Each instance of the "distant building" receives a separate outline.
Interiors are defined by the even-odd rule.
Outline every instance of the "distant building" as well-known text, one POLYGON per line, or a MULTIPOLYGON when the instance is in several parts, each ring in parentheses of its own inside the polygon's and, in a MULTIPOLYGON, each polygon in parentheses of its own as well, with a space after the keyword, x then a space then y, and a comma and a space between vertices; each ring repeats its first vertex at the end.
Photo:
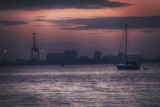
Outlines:
POLYGON ((142 61, 143 60, 143 56, 137 55, 128 55, 127 58, 128 61, 137 61, 141 60, 142 61))
POLYGON ((61 62, 65 60, 64 53, 48 53, 46 57, 46 62, 50 62, 48 63, 53 62, 61 62))
POLYGON ((65 60, 70 61, 79 59, 78 58, 78 52, 75 50, 65 50, 64 53, 65 60))
POLYGON ((65 50, 64 53, 48 53, 46 57, 46 61, 47 63, 51 63, 60 64, 60 63, 71 64, 76 63, 76 60, 78 60, 78 52, 74 50, 65 50))
POLYGON ((88 60, 89 60, 89 57, 84 55, 83 55, 78 59, 81 60, 85 60, 83 61, 88 60))
POLYGON ((107 56, 103 56, 102 60, 107 63, 116 63, 117 56, 109 55, 107 56))
POLYGON ((94 60, 101 60, 101 52, 97 51, 95 51, 94 54, 94 60))

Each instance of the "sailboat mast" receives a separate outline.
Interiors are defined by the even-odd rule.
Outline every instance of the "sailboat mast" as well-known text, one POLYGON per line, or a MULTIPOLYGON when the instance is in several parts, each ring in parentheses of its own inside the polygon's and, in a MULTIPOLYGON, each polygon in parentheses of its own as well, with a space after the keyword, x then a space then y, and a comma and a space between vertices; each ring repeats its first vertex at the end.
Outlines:
POLYGON ((127 54, 128 48, 128 42, 127 31, 127 27, 128 27, 126 23, 126 42, 125 46, 126 44, 125 49, 125 59, 127 62, 127 56, 128 52, 127 54))

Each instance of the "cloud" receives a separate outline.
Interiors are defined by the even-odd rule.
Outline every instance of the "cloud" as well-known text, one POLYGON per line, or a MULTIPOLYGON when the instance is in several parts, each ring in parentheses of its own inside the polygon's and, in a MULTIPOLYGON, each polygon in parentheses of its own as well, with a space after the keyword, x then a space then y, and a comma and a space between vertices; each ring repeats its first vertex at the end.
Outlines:
POLYGON ((152 33, 156 31, 149 29, 145 30, 144 30, 141 32, 148 33, 152 33))
POLYGON ((0 20, 0 25, 11 26, 15 25, 19 25, 28 24, 28 22, 22 21, 12 21, 0 20))
POLYGON ((37 16, 34 18, 44 18, 48 16, 46 16, 37 16))
POLYGON ((103 33, 88 33, 92 35, 98 35, 103 33))
POLYGON ((0 3, 0 10, 17 10, 21 9, 26 10, 31 10, 48 9, 59 9, 70 8, 87 9, 94 9, 110 7, 111 8, 122 7, 127 6, 130 4, 119 2, 113 2, 109 0, 1 0, 0 3))
POLYGON ((124 28, 124 24, 127 23, 130 29, 134 29, 151 28, 160 28, 160 16, 148 16, 140 17, 136 16, 138 17, 107 17, 91 18, 75 19, 58 20, 49 20, 37 19, 37 21, 43 21, 56 24, 59 28, 69 30, 82 30, 105 29, 122 29, 124 28))
POLYGON ((40 22, 38 21, 46 22, 50 22, 50 20, 40 19, 36 19, 32 21, 35 21, 40 22))

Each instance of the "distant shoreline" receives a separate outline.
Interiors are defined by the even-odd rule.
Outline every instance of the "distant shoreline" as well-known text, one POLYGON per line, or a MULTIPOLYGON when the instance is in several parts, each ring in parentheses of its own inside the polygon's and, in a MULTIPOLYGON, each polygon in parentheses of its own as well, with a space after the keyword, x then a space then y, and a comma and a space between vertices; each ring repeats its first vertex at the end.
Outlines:
MULTIPOLYGON (((55 65, 59 66, 57 65, 61 66, 72 65, 112 65, 110 64, 114 65, 114 63, 78 63, 74 64, 76 63, 72 64, 52 64, 42 63, 28 64, 11 64, 7 63, 9 64, 6 64, 2 63, 4 64, 0 63, 0 66, 33 66, 46 65, 55 65)), ((160 64, 160 62, 144 62, 141 64, 160 64)))

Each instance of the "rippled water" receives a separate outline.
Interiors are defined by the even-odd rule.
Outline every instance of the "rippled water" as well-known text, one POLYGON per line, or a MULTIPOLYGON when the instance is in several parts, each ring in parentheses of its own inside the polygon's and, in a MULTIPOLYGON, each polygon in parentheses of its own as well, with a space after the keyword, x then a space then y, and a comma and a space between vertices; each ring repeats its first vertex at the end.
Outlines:
POLYGON ((160 64, 156 64, 154 65, 143 65, 143 67, 149 67, 149 70, 129 71, 119 71, 112 65, 85 65, 63 66, 65 67, 57 66, 28 66, 6 67, 0 67, 0 107, 29 107, 27 106, 36 107, 94 107, 92 106, 101 107, 156 107, 160 106, 160 64))

